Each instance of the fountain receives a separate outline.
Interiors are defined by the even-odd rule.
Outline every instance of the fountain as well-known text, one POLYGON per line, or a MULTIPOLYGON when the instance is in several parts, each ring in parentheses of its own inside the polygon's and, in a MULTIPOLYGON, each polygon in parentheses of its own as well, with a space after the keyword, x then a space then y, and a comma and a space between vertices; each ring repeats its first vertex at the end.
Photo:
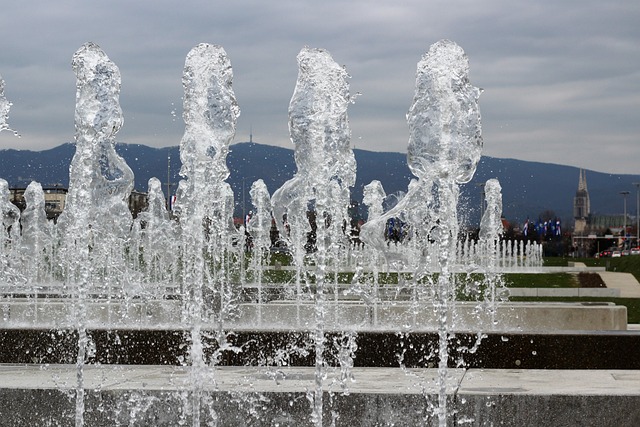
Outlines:
MULTIPOLYGON (((364 248, 354 248, 343 228, 348 224, 349 189, 355 183, 356 164, 351 150, 347 108, 354 100, 349 91, 348 74, 324 49, 303 48, 298 57, 299 73, 289 110, 289 125, 298 170, 294 177, 271 195, 262 180, 252 183, 250 194, 254 210, 244 229, 235 229, 232 219, 233 194, 227 180, 226 158, 240 111, 232 90, 232 66, 222 46, 199 44, 187 54, 183 76, 185 132, 180 145, 182 168, 174 211, 168 213, 159 180, 148 181, 148 208, 134 220, 125 203, 134 179, 130 168, 114 151, 115 136, 124 122, 119 104, 120 71, 98 46, 88 42, 75 53, 72 64, 77 77, 75 154, 70 170, 70 184, 65 211, 55 226, 45 220, 42 187, 33 182, 24 194, 28 206, 22 213, 8 201, 8 183, 0 179, 1 238, 0 251, 0 343, 0 364, 0 375, 8 389, 0 389, 0 416, 12 425, 334 425, 480 424, 506 416, 493 410, 496 389, 462 388, 463 377, 478 382, 472 368, 527 368, 534 363, 522 351, 546 354, 545 335, 520 334, 517 328, 541 332, 532 317, 506 303, 500 271, 541 268, 541 248, 500 241, 501 188, 496 179, 486 182, 487 204, 478 242, 461 239, 457 214, 459 186, 471 180, 481 155, 482 141, 478 99, 481 91, 468 83, 468 58, 457 44, 445 40, 435 43, 418 64, 415 96, 407 117, 410 132, 408 162, 415 177, 402 201, 385 213, 382 207, 385 191, 377 180, 364 189, 369 217, 361 232, 364 248), (290 264, 270 255, 272 220, 290 251, 290 264), (397 238, 391 240, 390 223, 397 238)), ((621 311, 594 305, 590 309, 622 328, 621 311)), ((0 130, 7 130, 8 105, 0 78, 0 130)))

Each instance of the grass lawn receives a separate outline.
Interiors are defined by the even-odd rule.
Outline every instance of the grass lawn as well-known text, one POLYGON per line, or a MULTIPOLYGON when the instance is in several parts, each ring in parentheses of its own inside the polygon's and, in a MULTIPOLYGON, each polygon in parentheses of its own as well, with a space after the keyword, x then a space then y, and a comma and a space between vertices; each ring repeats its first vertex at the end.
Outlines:
POLYGON ((580 287, 575 275, 568 273, 543 273, 539 274, 533 273, 508 273, 503 275, 505 283, 507 287, 526 288, 564 288, 569 287, 571 288, 580 287))
MULTIPOLYGON (((569 273, 560 273, 528 274, 510 273, 503 275, 506 287, 515 287, 555 288, 589 286, 584 276, 579 279, 578 275, 569 273)), ((592 258, 566 258, 556 257, 544 259, 544 266, 567 266, 569 262, 582 262, 588 266, 606 267, 607 271, 627 272, 633 274, 640 282, 640 256, 625 256, 627 257, 598 259, 592 258)), ((562 297, 512 297, 511 301, 588 302, 610 302, 627 307, 628 317, 628 323, 640 323, 640 299, 623 298, 585 297, 580 298, 562 297)), ((275 282, 290 282, 293 278, 293 272, 287 271, 273 271, 266 274, 265 280, 275 282)), ((397 283, 397 275, 392 273, 387 275, 381 275, 380 280, 381 284, 392 284, 397 283)), ((339 282, 348 284, 351 280, 351 275, 340 275, 339 282)), ((280 259, 276 258, 283 266, 289 264, 290 260, 284 257, 280 259)))

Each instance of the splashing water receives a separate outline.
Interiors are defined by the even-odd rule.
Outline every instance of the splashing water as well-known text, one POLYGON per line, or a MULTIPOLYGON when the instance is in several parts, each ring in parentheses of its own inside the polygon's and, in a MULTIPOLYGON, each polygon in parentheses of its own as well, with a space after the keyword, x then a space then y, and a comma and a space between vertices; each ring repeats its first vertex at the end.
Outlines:
POLYGON ((365 186, 363 192, 363 203, 368 207, 368 221, 374 220, 382 215, 383 211, 383 204, 386 194, 382 186, 381 182, 377 180, 374 180, 365 186))
POLYGON ((443 179, 459 184, 468 183, 472 178, 481 156, 482 147, 481 126, 478 99, 481 91, 468 83, 469 65, 467 56, 457 44, 448 40, 442 40, 432 45, 418 64, 415 94, 413 102, 407 116, 410 132, 408 151, 408 162, 411 172, 422 180, 429 177, 443 179))
POLYGON ((446 425, 447 416, 446 387, 448 356, 447 352, 449 333, 448 317, 453 308, 455 280, 450 268, 455 254, 455 242, 458 234, 457 205, 459 190, 458 186, 471 180, 481 156, 482 144, 480 117, 478 102, 480 90, 470 85, 468 80, 469 66, 467 56, 457 44, 446 39, 434 44, 418 64, 415 97, 407 115, 410 132, 408 151, 408 162, 410 169, 419 179, 419 183, 431 189, 432 203, 418 205, 421 228, 416 232, 426 237, 431 235, 437 243, 438 251, 437 258, 440 270, 435 291, 436 308, 439 321, 439 376, 438 380, 439 394, 438 420, 441 426, 446 425))
MULTIPOLYGON (((72 301, 71 316, 55 323, 54 327, 78 330, 79 337, 76 364, 76 425, 84 425, 84 366, 97 350, 86 329, 106 326, 184 328, 190 339, 187 356, 177 360, 187 367, 188 377, 180 391, 180 423, 218 423, 223 415, 216 412, 210 388, 217 387, 214 366, 226 351, 239 352, 226 329, 258 320, 258 327, 275 327, 267 322, 277 321, 304 337, 259 354, 259 365, 287 366, 293 358, 315 352, 313 383, 307 390, 314 425, 328 424, 322 415, 333 403, 323 401, 330 364, 339 365, 339 384, 342 394, 348 394, 361 329, 395 328, 406 338, 418 328, 420 310, 436 312, 439 348, 424 349, 423 361, 438 358, 438 405, 431 408, 441 426, 447 423, 448 346, 454 329, 455 293, 460 283, 455 273, 470 271, 465 263, 486 275, 488 282, 498 284, 501 195, 500 183, 492 179, 485 184, 488 208, 482 219, 479 247, 459 249, 457 209, 459 186, 473 177, 483 146, 478 101, 480 90, 469 84, 467 55, 455 43, 444 40, 433 45, 418 64, 414 99, 407 115, 409 127, 408 163, 415 178, 410 182, 406 196, 385 213, 383 207, 385 192, 378 180, 364 188, 364 202, 370 215, 360 234, 367 247, 354 257, 344 228, 348 223, 349 189, 354 185, 356 166, 351 146, 347 108, 354 101, 349 92, 348 73, 323 49, 303 48, 298 56, 299 74, 289 108, 289 127, 298 171, 271 197, 262 179, 254 182, 249 193, 255 210, 246 224, 247 235, 233 227, 233 199, 226 160, 240 111, 232 88, 233 70, 223 47, 202 43, 189 51, 183 72, 185 132, 179 149, 183 167, 173 212, 168 212, 160 181, 154 178, 148 182, 148 207, 134 221, 126 203, 134 182, 131 170, 114 150, 115 136, 124 122, 119 102, 120 70, 97 45, 88 42, 75 53, 72 64, 77 77, 75 154, 70 168, 70 184, 64 212, 54 227, 45 220, 42 187, 33 182, 25 192, 26 210, 22 213, 10 202, 7 182, 0 179, 0 267, 2 284, 29 286, 60 283, 61 300, 72 301), (268 269, 272 219, 292 251, 295 277, 280 285, 288 300, 295 294, 295 310, 277 320, 279 306, 263 299, 263 270, 268 269), (380 286, 383 292, 411 292, 409 302, 379 292, 378 274, 396 270, 399 283, 380 286), (145 317, 132 319, 129 307, 153 310, 160 304, 169 308, 157 316, 166 323, 159 325, 145 317), (364 308, 371 317, 354 326, 337 309, 364 308), (257 301, 239 303, 247 284, 245 273, 258 283, 257 301), (405 227, 405 240, 391 245, 387 232, 390 221, 405 227), (378 304, 382 310, 395 305, 397 317, 378 322, 378 304), (354 274, 342 293, 337 278, 346 271, 354 274), (90 304, 105 306, 106 320, 87 310, 90 304), (253 249, 248 269, 244 261, 245 236, 253 249), (338 298, 350 292, 348 304, 338 298), (326 298, 333 289, 334 301, 326 298)), ((238 395, 258 413, 261 398, 238 395)), ((9 107, 0 102, 4 125, 9 107)), ((488 292, 489 303, 496 303, 495 291, 488 292)), ((472 353, 484 335, 479 332, 472 353)))
POLYGON ((262 325, 262 306, 264 302, 262 285, 263 283, 262 266, 269 265, 270 259, 271 235, 272 210, 270 196, 266 185, 261 178, 252 184, 250 191, 251 201, 255 209, 246 225, 248 234, 252 238, 250 243, 252 252, 251 263, 251 268, 257 289, 257 309, 258 323, 262 325))
POLYGON ((487 207, 481 219, 479 235, 480 239, 491 242, 498 241, 503 231, 503 225, 501 220, 502 210, 502 204, 501 185, 497 179, 489 179, 485 184, 484 188, 487 207))
MULTIPOLYGON (((272 201, 276 222, 286 216, 290 226, 295 249, 294 256, 298 269, 303 266, 304 252, 314 252, 315 276, 313 280, 316 288, 315 303, 315 329, 313 337, 316 356, 315 390, 311 398, 313 409, 312 422, 321 427, 323 420, 323 383, 325 375, 325 363, 323 356, 325 345, 325 287, 327 267, 339 248, 338 243, 342 236, 341 226, 348 217, 349 189, 355 182, 355 158, 350 148, 350 130, 348 124, 347 109, 352 100, 349 92, 348 75, 344 68, 338 65, 327 51, 320 49, 304 48, 298 55, 298 78, 289 109, 289 128, 292 140, 295 145, 295 159, 297 170, 296 175, 273 194, 272 201), (306 222, 308 205, 313 207, 310 217, 311 233, 315 233, 315 241, 305 250, 303 237, 309 228, 306 222)), ((296 294, 300 295, 299 284, 296 294)))
POLYGON ((5 83, 0 74, 0 131, 9 129, 7 122, 8 122, 8 116, 11 104, 6 98, 4 93, 5 83))
POLYGON ((73 294, 75 321, 79 336, 77 366, 76 425, 83 425, 84 399, 83 369, 86 361, 88 343, 86 306, 89 291, 98 283, 107 283, 124 292, 127 275, 106 278, 104 271, 93 265, 124 265, 124 248, 132 220, 127 201, 133 187, 133 173, 125 162, 115 151, 115 137, 123 122, 119 99, 121 80, 119 69, 95 43, 86 43, 73 55, 72 66, 77 78, 75 121, 76 130, 75 139, 76 150, 70 166, 70 180, 65 209, 59 219, 58 227, 63 239, 62 251, 66 284, 73 294))
POLYGON ((21 253, 22 263, 26 266, 25 273, 26 283, 33 286, 41 282, 51 274, 52 267, 51 261, 54 257, 54 248, 52 236, 52 224, 47 219, 45 209, 45 202, 44 193, 40 184, 36 182, 31 182, 25 191, 24 196, 26 204, 26 209, 22 212, 20 221, 22 229, 21 248, 21 253))
POLYGON ((19 232, 20 228, 19 222, 20 216, 20 211, 14 204, 10 202, 10 195, 9 186, 6 180, 0 178, 0 256, 0 268, 2 268, 5 282, 9 284, 21 283, 20 272, 20 265, 15 262, 16 258, 16 249, 19 245, 21 237, 19 232))
POLYGON ((503 232, 503 225, 501 220, 502 212, 502 202, 501 185, 497 179, 489 179, 485 184, 484 188, 486 199, 486 208, 481 219, 478 244, 480 248, 480 252, 487 257, 486 266, 485 280, 487 287, 485 294, 486 301, 488 306, 487 309, 491 315, 493 324, 497 323, 496 318, 496 300, 498 288, 502 283, 502 277, 495 272, 497 267, 500 238, 503 232))
POLYGON ((446 425, 447 415, 446 388, 448 359, 447 348, 449 337, 450 317, 455 299, 455 277, 452 272, 455 261, 455 249, 459 226, 457 216, 458 186, 471 180, 481 156, 482 144, 480 115, 478 105, 480 90, 470 85, 468 79, 469 68, 467 56, 459 46, 449 40, 442 40, 432 45, 418 64, 414 99, 407 115, 410 134, 408 148, 408 164, 411 172, 418 178, 410 183, 406 196, 390 211, 363 226, 363 240, 383 252, 386 245, 383 228, 390 219, 398 219, 413 228, 413 251, 409 250, 408 256, 403 260, 414 273, 412 286, 415 294, 421 282, 432 280, 434 271, 439 273, 433 284, 432 294, 438 319, 439 351, 438 405, 437 414, 440 426, 446 425))
POLYGON ((190 51, 186 58, 183 76, 185 130, 180 147, 182 166, 180 173, 185 179, 179 182, 176 203, 180 224, 183 271, 182 285, 185 301, 183 320, 191 329, 191 347, 190 356, 192 367, 191 381, 193 386, 192 408, 193 426, 200 426, 200 407, 205 376, 205 363, 202 342, 202 324, 207 304, 214 313, 218 324, 217 337, 219 347, 224 348, 223 322, 230 316, 233 309, 232 296, 228 291, 229 281, 225 267, 225 257, 237 232, 233 226, 233 194, 225 179, 230 175, 226 163, 229 145, 235 134, 236 121, 240 113, 232 87, 233 72, 227 54, 221 46, 208 44, 199 44, 190 51), (208 294, 219 298, 218 307, 212 307, 204 297, 208 294))
POLYGON ((6 98, 4 92, 5 86, 5 82, 0 74, 0 133, 4 130, 12 131, 15 136, 20 136, 17 131, 13 130, 9 127, 8 121, 9 117, 9 112, 12 104, 6 98))
POLYGON ((174 285, 177 280, 178 265, 173 252, 178 233, 176 221, 172 221, 166 207, 166 200, 162 190, 162 183, 156 178, 152 178, 148 181, 147 202, 147 209, 139 214, 134 223, 132 238, 139 249, 139 257, 135 258, 142 263, 138 268, 147 287, 149 296, 157 299, 163 297, 162 290, 174 285))

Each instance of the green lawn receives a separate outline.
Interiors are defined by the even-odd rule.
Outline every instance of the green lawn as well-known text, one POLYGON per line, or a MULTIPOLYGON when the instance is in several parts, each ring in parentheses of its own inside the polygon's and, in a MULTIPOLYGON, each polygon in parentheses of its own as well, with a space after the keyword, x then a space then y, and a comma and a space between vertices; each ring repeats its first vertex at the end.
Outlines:
POLYGON ((576 279, 576 276, 568 273, 542 273, 538 274, 534 273, 509 273, 503 275, 505 284, 508 287, 527 288, 564 288, 568 287, 572 288, 579 287, 579 283, 576 279))
MULTIPOLYGON (((506 287, 544 287, 549 288, 576 287, 580 286, 577 275, 569 273, 556 273, 530 274, 511 273, 503 275, 506 287)), ((628 256, 626 257, 597 259, 593 258, 579 259, 555 257, 544 259, 544 266, 567 266, 569 262, 582 262, 588 266, 606 267, 607 271, 630 272, 640 281, 640 256, 628 256)), ((584 298, 556 297, 538 297, 534 298, 522 297, 512 297, 511 301, 542 301, 569 302, 610 302, 628 307, 628 323, 640 323, 640 299, 620 298, 598 298, 594 297, 584 298)), ((294 277, 294 273, 290 271, 272 271, 265 274, 266 282, 291 282, 294 277)), ((381 274, 379 278, 381 284, 397 284, 397 274, 391 273, 389 274, 381 274)), ((352 278, 351 274, 339 274, 339 283, 349 283, 352 278)), ((277 259, 283 265, 287 265, 289 260, 284 257, 277 259)), ((469 279, 483 280, 473 275, 469 279)))

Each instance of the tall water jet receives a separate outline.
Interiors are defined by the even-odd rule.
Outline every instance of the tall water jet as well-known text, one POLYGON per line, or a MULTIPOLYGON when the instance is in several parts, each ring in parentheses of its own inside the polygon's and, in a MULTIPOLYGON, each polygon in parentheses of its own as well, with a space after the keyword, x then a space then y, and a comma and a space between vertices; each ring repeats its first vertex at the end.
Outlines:
MULTIPOLYGON (((379 251, 379 247, 372 246, 371 250, 362 251, 359 261, 356 265, 356 269, 350 292, 358 293, 365 302, 372 304, 374 309, 373 316, 374 323, 377 323, 379 302, 379 267, 381 256, 379 251), (370 275, 370 280, 364 280, 365 283, 369 282, 371 286, 370 289, 364 288, 360 285, 363 275, 370 275)), ((363 188, 363 203, 367 208, 367 219, 366 223, 377 223, 383 227, 385 226, 379 222, 379 218, 384 214, 384 200, 387 197, 381 182, 377 180, 373 180, 363 188)), ((359 238, 363 234, 361 229, 359 238)))
POLYGON ((501 220, 502 212, 502 195, 501 193, 502 187, 497 179, 490 179, 485 182, 484 189, 486 204, 486 208, 481 219, 480 226, 479 237, 481 240, 494 242, 498 241, 503 231, 503 225, 501 220))
POLYGON ((386 194, 382 186, 381 182, 377 180, 373 180, 363 188, 363 203, 368 207, 368 214, 367 221, 372 221, 379 217, 383 214, 383 205, 386 194))
POLYGON ((20 217, 20 211, 10 200, 9 186, 6 180, 0 178, 0 267, 3 272, 3 282, 14 285, 21 282, 21 271, 20 265, 16 262, 19 258, 17 252, 21 238, 19 221, 20 217))
POLYGON ((467 56, 457 44, 446 39, 432 45, 427 53, 418 64, 415 95, 407 116, 410 132, 408 151, 408 162, 411 172, 419 178, 419 183, 431 186, 432 204, 430 208, 417 207, 422 218, 429 218, 432 210, 435 221, 424 221, 416 232, 424 243, 431 236, 437 243, 437 257, 440 270, 435 288, 435 297, 438 322, 439 344, 438 417, 440 426, 446 425, 447 417, 446 386, 448 359, 447 351, 449 335, 448 317, 453 307, 455 286, 451 267, 455 252, 455 244, 458 234, 457 204, 459 193, 459 185, 470 181, 480 160, 482 148, 481 125, 478 101, 481 91, 469 83, 469 65, 467 56))
POLYGON ((255 209, 250 218, 247 224, 247 230, 252 234, 252 246, 255 248, 257 257, 256 261, 262 263, 260 259, 268 251, 271 244, 270 232, 272 223, 272 213, 271 198, 265 183, 261 178, 252 184, 250 191, 251 202, 255 209))
MULTIPOLYGON (((348 75, 345 69, 337 64, 326 50, 305 47, 298 55, 299 74, 289 108, 289 129, 295 148, 294 152, 297 169, 295 176, 273 194, 272 201, 276 223, 286 216, 291 229, 290 237, 294 245, 294 260, 300 270, 306 251, 315 253, 311 262, 315 265, 315 273, 312 278, 315 289, 315 327, 313 335, 315 354, 315 388, 311 399, 313 407, 312 421, 316 425, 322 425, 322 399, 325 371, 324 350, 326 269, 331 263, 329 256, 338 249, 338 244, 342 236, 342 225, 347 216, 349 189, 355 182, 355 159, 350 148, 350 131, 348 123, 347 108, 352 99, 349 93, 348 75), (311 239, 305 238, 311 221, 311 239), (312 210, 308 221, 307 214, 310 206, 312 210)), ((300 273, 297 277, 299 299, 300 291, 300 273)))
POLYGON ((487 258, 484 263, 486 267, 485 280, 487 288, 485 291, 485 298, 491 318, 494 325, 497 306, 496 296, 498 286, 501 284, 501 276, 497 274, 500 239, 503 232, 502 215, 502 202, 501 185, 497 179, 490 179, 486 181, 484 188, 486 204, 486 208, 481 219, 480 226, 478 247, 479 245, 481 255, 487 258))
MULTIPOLYGON (((232 315, 233 296, 230 289, 226 258, 232 246, 231 239, 238 236, 232 223, 233 197, 229 184, 225 182, 229 174, 226 162, 229 146, 235 134, 236 122, 240 112, 232 87, 233 71, 225 50, 221 46, 202 43, 193 48, 186 57, 182 82, 184 90, 183 115, 185 130, 180 146, 182 166, 180 173, 185 179, 180 181, 177 192, 176 209, 180 223, 182 258, 182 292, 185 304, 182 320, 191 332, 191 348, 190 355, 192 367, 191 381, 193 386, 192 407, 193 426, 200 425, 200 408, 202 397, 205 363, 202 344, 202 324, 206 312, 203 307, 208 304, 210 316, 214 318, 218 326, 217 337, 219 349, 226 347, 222 323, 232 315)), ((211 413, 215 420, 218 415, 211 413)))
POLYGON ((482 147, 481 127, 478 99, 481 91, 468 83, 469 66, 467 56, 456 43, 446 40, 441 40, 430 47, 417 66, 415 95, 407 116, 410 134, 408 148, 408 164, 411 171, 418 179, 411 182, 406 196, 390 211, 364 226, 362 232, 364 241, 385 252, 384 227, 389 219, 397 219, 411 227, 411 242, 407 245, 409 254, 401 262, 408 265, 413 273, 412 284, 415 293, 427 284, 438 322, 439 347, 438 354, 438 401, 437 416, 441 427, 447 424, 446 382, 448 373, 448 345, 451 315, 455 299, 455 277, 452 270, 455 263, 456 245, 459 228, 457 213, 459 185, 470 181, 480 160, 482 147))
POLYGON ((24 267, 24 273, 27 284, 34 286, 44 282, 45 278, 51 277, 51 271, 53 267, 54 247, 52 236, 52 224, 47 219, 45 208, 45 202, 44 193, 40 184, 36 182, 31 182, 26 189, 24 195, 26 205, 25 209, 21 214, 20 220, 22 233, 21 246, 21 257, 24 267))
POLYGON ((86 332, 87 324, 86 303, 88 291, 99 281, 103 286, 103 292, 113 298, 114 291, 121 296, 125 295, 125 283, 128 279, 127 274, 111 274, 110 267, 114 265, 124 265, 125 247, 132 219, 128 206, 128 198, 133 186, 133 173, 126 163, 115 151, 115 136, 123 124, 123 118, 119 100, 121 81, 119 69, 95 43, 86 43, 73 55, 72 66, 77 78, 76 88, 75 139, 76 150, 70 166, 69 191, 67 195, 65 210, 59 219, 58 227, 62 237, 62 260, 65 285, 74 298, 74 317, 79 336, 79 349, 77 359, 76 425, 83 425, 84 401, 83 371, 89 339, 86 332))
POLYGON ((250 264, 253 275, 252 279, 256 285, 257 291, 258 324, 262 325, 262 306, 264 302, 262 285, 263 283, 263 266, 269 265, 270 257, 271 237, 272 209, 270 195, 266 186, 263 180, 259 179, 252 184, 250 191, 251 201, 255 209, 246 225, 247 231, 251 236, 251 240, 250 245, 252 254, 250 264))
MULTIPOLYGON (((408 151, 408 162, 410 170, 419 178, 419 182, 431 186, 432 207, 436 221, 422 225, 417 231, 425 241, 430 235, 437 243, 438 248, 437 257, 440 270, 435 289, 435 298, 438 321, 439 343, 439 404, 438 419, 441 426, 446 425, 447 416, 446 385, 448 358, 447 350, 449 335, 448 317, 453 307, 455 285, 451 267, 455 251, 455 244, 458 234, 457 204, 459 193, 459 185, 470 181, 480 160, 482 148, 481 125, 478 101, 481 91, 468 83, 469 65, 467 56, 457 44, 446 39, 434 44, 418 64, 415 97, 407 116, 410 132, 408 151)), ((424 209, 420 216, 426 218, 430 216, 429 209, 424 209)))
POLYGON ((143 282, 141 286, 148 285, 148 295, 157 298, 162 298, 164 289, 175 284, 178 279, 178 263, 174 255, 177 250, 175 243, 177 239, 177 223, 171 219, 166 204, 166 200, 162 190, 162 184, 156 177, 148 180, 147 201, 147 207, 143 212, 139 213, 134 224, 133 235, 139 255, 136 259, 142 264, 139 268, 143 282))

